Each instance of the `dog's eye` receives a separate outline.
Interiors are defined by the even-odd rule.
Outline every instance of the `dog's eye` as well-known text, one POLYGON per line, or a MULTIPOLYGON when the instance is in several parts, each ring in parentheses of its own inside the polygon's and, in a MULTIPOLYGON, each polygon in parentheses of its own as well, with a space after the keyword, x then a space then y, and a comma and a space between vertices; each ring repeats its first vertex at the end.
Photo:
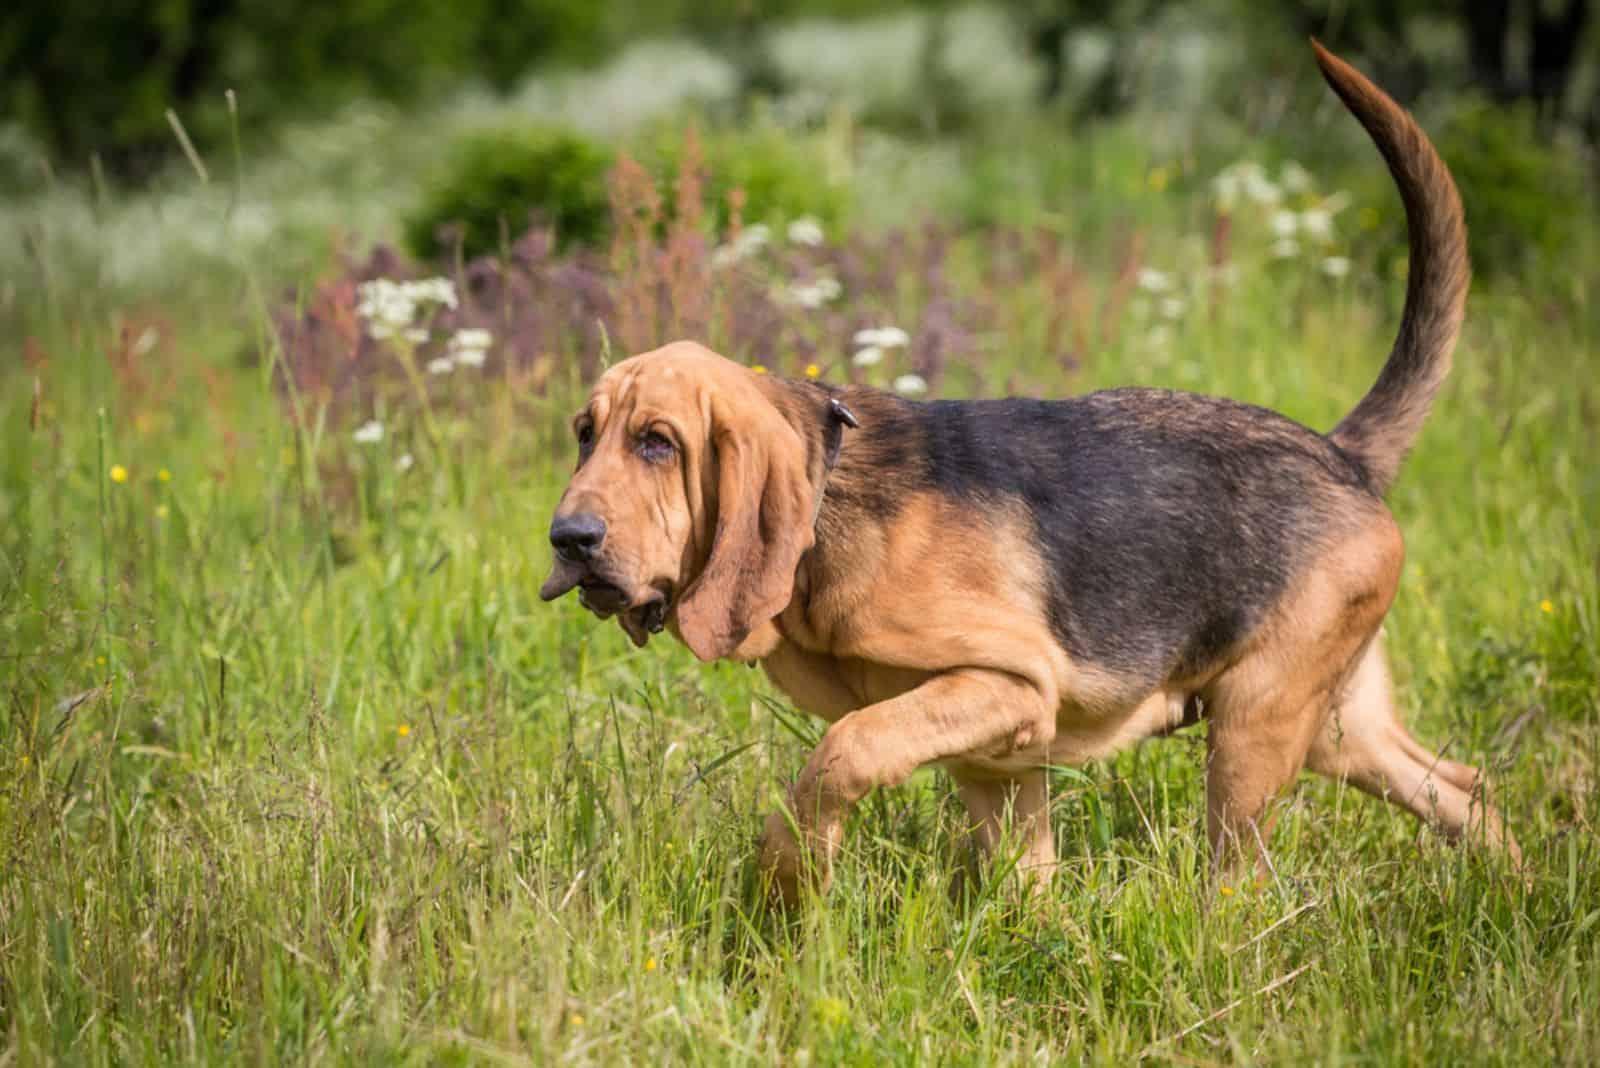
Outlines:
POLYGON ((672 441, 664 435, 654 431, 647 431, 638 438, 636 449, 641 458, 651 463, 665 463, 671 460, 676 451, 676 447, 672 441))
POLYGON ((585 454, 592 448, 594 441, 594 431, 593 424, 589 422, 584 422, 577 427, 576 433, 577 441, 581 454, 585 454))

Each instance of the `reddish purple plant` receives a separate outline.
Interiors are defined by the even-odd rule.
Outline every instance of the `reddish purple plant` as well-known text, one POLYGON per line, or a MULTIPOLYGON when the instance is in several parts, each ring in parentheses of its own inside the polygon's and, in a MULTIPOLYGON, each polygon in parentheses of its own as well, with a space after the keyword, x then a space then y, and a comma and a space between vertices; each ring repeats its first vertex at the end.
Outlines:
POLYGON ((814 222, 796 240, 776 241, 764 227, 740 224, 741 195, 732 195, 729 227, 719 246, 709 239, 701 156, 692 135, 682 154, 669 215, 655 180, 635 161, 623 156, 609 177, 614 233, 610 249, 559 252, 549 230, 533 228, 512 241, 507 254, 463 261, 458 248, 445 282, 415 282, 427 269, 380 244, 362 262, 342 262, 338 276, 284 302, 275 315, 281 387, 305 418, 322 408, 335 423, 363 418, 378 393, 404 399, 426 389, 429 403, 449 404, 448 371, 506 377, 539 391, 558 381, 592 381, 607 342, 621 355, 680 338, 694 338, 735 359, 795 376, 812 373, 834 380, 887 382, 895 374, 918 378, 936 393, 952 367, 979 368, 990 357, 979 338, 1050 347, 1066 373, 1076 369, 1092 336, 1113 337, 1139 260, 1139 241, 1132 239, 1100 308, 1085 307, 1078 271, 1054 233, 998 228, 968 233, 934 220, 912 230, 825 235, 818 241, 814 222), (910 337, 882 369, 853 361, 857 331, 896 325, 910 337), (392 308, 372 294, 381 279, 435 294, 392 308), (463 332, 487 331, 492 340, 468 367, 451 361, 463 332), (1045 308, 1045 317, 1026 333, 1018 317, 1029 304, 1045 308))

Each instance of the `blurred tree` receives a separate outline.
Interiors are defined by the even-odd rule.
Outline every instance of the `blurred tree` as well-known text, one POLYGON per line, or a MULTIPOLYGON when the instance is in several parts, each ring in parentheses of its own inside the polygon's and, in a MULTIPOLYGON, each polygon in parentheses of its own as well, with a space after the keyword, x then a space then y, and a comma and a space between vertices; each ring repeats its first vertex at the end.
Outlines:
POLYGON ((1168 0, 1003 0, 1044 73, 1040 85, 1040 101, 1047 106, 1061 101, 1067 88, 1067 43, 1074 32, 1095 31, 1104 35, 1110 54, 1077 104, 1080 118, 1106 117, 1123 109, 1130 102, 1127 75, 1138 32, 1160 17, 1168 0))
POLYGON ((1488 94, 1502 104, 1528 100, 1545 123, 1571 116, 1573 103, 1568 99, 1593 11, 1589 0, 1292 0, 1285 5, 1299 31, 1325 36, 1332 44, 1357 47, 1379 66, 1378 77, 1402 98, 1414 96, 1427 84, 1441 80, 1438 71, 1429 71, 1411 44, 1410 27, 1420 16, 1457 26, 1465 39, 1470 66, 1464 73, 1467 86, 1488 94))
POLYGON ((342 0, 332 3, 285 3, 280 0, 27 0, 0 15, 0 96, 4 113, 21 121, 59 161, 79 167, 97 152, 114 173, 137 176, 171 153, 173 142, 165 111, 176 110, 202 148, 226 137, 225 89, 237 90, 244 122, 259 125, 293 114, 326 110, 361 94, 402 101, 461 79, 477 77, 504 88, 532 66, 552 60, 585 61, 601 54, 615 28, 605 6, 588 0, 460 0, 447 4, 397 0, 342 0))

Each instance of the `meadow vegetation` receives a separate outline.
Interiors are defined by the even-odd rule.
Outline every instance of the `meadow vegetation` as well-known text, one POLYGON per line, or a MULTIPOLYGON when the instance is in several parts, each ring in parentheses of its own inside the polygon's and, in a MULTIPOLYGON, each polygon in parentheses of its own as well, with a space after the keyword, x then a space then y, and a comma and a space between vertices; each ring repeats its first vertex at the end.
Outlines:
MULTIPOLYGON (((6 206, 0 306, 0 1063, 1180 1063, 1593 1063, 1600 1046, 1600 466, 1600 266, 1591 191, 1574 164, 1559 226, 1481 270, 1453 375, 1390 500, 1408 537, 1408 567, 1385 632, 1407 721, 1424 742, 1483 767, 1527 858, 1522 874, 1480 850, 1445 846, 1397 809, 1307 777, 1282 802, 1270 881, 1207 888, 1201 728, 1054 777, 1053 816, 1062 863, 1047 901, 1031 903, 963 841, 963 809, 938 770, 870 798, 852 820, 832 894, 787 923, 766 912, 752 865, 756 832, 820 731, 747 667, 701 664, 666 640, 639 651, 571 603, 541 604, 549 514, 576 454, 566 420, 605 361, 686 334, 771 373, 869 382, 919 395, 1069 395, 1126 383, 1225 393, 1327 429, 1368 387, 1390 345, 1405 279, 1398 206, 1377 157, 1348 116, 1325 103, 1309 55, 1276 93, 1277 119, 1183 119, 1159 106, 1074 132, 1007 99, 1004 77, 969 90, 994 116, 958 137, 908 135, 823 92, 736 115, 709 102, 725 83, 690 45, 651 45, 598 72, 553 76, 504 99, 467 95, 410 116, 370 106, 279 135, 272 150, 213 154, 137 193, 64 180, 6 206), (460 139, 534 120, 592 138, 608 157, 603 220, 574 241, 518 218, 490 243, 418 259, 400 241, 460 139), (637 102, 627 120, 585 111, 592 96, 637 102)), ((818 80, 850 74, 836 50, 892 37, 894 22, 845 30, 807 23, 779 42, 833 42, 818 80)), ((1522 155, 1485 179, 1532 213, 1522 155)), ((1516 122, 1484 129, 1498 161, 1516 122)))

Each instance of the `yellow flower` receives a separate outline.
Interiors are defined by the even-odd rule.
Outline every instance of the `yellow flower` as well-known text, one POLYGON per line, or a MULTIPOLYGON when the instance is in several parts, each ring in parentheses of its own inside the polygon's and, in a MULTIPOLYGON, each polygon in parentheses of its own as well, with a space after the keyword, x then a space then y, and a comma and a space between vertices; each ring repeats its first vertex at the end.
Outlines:
POLYGON ((409 726, 410 725, 402 724, 397 727, 397 732, 400 737, 407 737, 411 730, 409 726))
POLYGON ((126 482, 128 478, 128 471, 122 464, 114 464, 110 469, 109 476, 113 482, 120 483, 126 482))
POLYGON ((159 481, 165 483, 171 481, 172 477, 171 472, 167 469, 163 467, 158 470, 157 476, 159 481))
POLYGON ((95 662, 96 666, 102 666, 106 664, 106 657, 102 655, 95 657, 95 662))
POLYGON ((644 970, 647 972, 654 972, 657 968, 657 960, 653 957, 649 957, 644 964, 644 970))
POLYGON ((575 1028, 584 1026, 585 1018, 579 1013, 572 1013, 569 1018, 569 1024, 575 1028))
POLYGON ((806 378, 811 379, 819 378, 821 374, 821 368, 816 363, 811 363, 806 366, 804 372, 806 378))
POLYGON ((1224 896, 1232 896, 1234 892, 1232 888, 1227 886, 1223 886, 1219 888, 1220 894, 1224 896))
POLYGON ((1169 173, 1166 167, 1156 167, 1149 172, 1148 183, 1151 190, 1155 192, 1162 192, 1169 182, 1169 173))
POLYGON ((1545 599, 1540 602, 1539 609, 1546 614, 1552 614, 1554 611, 1554 606, 1551 600, 1545 599))
POLYGON ((751 367, 752 371, 757 374, 766 374, 767 370, 766 366, 761 364, 756 364, 751 367))
POLYGON ((159 504, 155 509, 154 513, 157 519, 164 519, 168 518, 169 512, 169 507, 165 504, 159 504))

